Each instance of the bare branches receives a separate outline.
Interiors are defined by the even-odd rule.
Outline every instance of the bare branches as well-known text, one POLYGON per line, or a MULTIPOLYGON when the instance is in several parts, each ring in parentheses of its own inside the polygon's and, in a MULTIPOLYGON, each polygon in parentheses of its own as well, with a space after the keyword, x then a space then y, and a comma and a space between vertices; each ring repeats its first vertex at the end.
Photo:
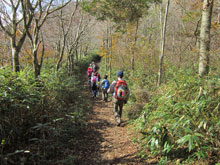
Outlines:
POLYGON ((74 16, 79 5, 78 0, 76 1, 76 5, 74 11, 72 12, 70 21, 69 25, 67 29, 67 33, 68 33, 71 27, 73 19, 73 15, 74 16))
POLYGON ((3 24, 1 16, 0 17, 0 26, 3 31, 8 35, 11 37, 12 37, 12 36, 11 32, 6 29, 3 25, 3 24))
MULTIPOLYGON (((16 11, 17 10, 20 4, 20 0, 18 0, 16 5, 15 6, 16 11)), ((12 1, 12 3, 13 3, 13 2, 12 1)))
POLYGON ((19 18, 20 16, 18 10, 21 4, 21 0, 16 1, 16 5, 14 2, 15 1, 10 0, 10 4, 8 1, 2 0, 2 4, 5 9, 3 12, 3 8, 0 13, 1 13, 0 18, 0 26, 3 31, 8 35, 11 37, 15 35, 16 31, 20 29, 17 29, 17 25, 19 25, 24 19, 24 17, 19 18))
MULTIPOLYGON (((71 1, 72 0, 70 0, 64 4, 57 7, 51 10, 51 8, 53 0, 50 0, 50 1, 46 9, 44 17, 43 16, 42 21, 39 25, 40 28, 44 23, 46 20, 48 16, 49 15, 55 12, 56 11, 57 11, 63 8, 68 5, 71 1)), ((43 12, 42 10, 41 13, 43 12)))
MULTIPOLYGON (((33 17, 34 20, 32 33, 27 29, 26 28, 27 32, 32 48, 32 55, 34 59, 32 60, 34 61, 33 63, 35 71, 35 76, 36 78, 39 76, 41 68, 43 61, 44 51, 44 47, 43 36, 40 32, 42 27, 50 14, 61 9, 67 5, 72 1, 70 0, 68 0, 66 3, 54 8, 51 7, 53 7, 52 5, 54 1, 55 0, 49 0, 49 2, 45 4, 43 0, 37 0, 35 6, 33 3, 28 5, 27 8, 29 12, 30 12, 33 17), (38 52, 40 44, 42 44, 42 53, 40 63, 39 65, 38 58, 38 52)), ((62 25, 63 27, 64 29, 64 25, 62 25)))
MULTIPOLYGON (((12 4, 8 3, 8 0, 2 0, 2 2, 9 6, 12 6, 12 4)), ((10 1, 11 3, 11 0, 10 1)), ((13 2, 12 1, 12 3, 13 3, 13 2)))

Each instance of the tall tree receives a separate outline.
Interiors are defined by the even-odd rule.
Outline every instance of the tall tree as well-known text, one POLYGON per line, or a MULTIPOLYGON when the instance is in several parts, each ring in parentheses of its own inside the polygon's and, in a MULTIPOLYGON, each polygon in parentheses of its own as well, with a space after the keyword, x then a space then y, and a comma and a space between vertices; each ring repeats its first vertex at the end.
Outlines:
MULTIPOLYGON (((70 0, 64 3, 63 1, 61 4, 56 4, 57 8, 52 5, 54 1, 55 0, 50 0, 46 3, 42 0, 38 0, 36 5, 29 2, 29 4, 27 7, 28 12, 32 12, 33 16, 34 14, 33 21, 33 29, 31 30, 26 29, 31 44, 32 50, 33 65, 35 76, 36 79, 40 74, 41 69, 43 62, 43 58, 44 54, 42 52, 40 63, 38 61, 38 53, 40 44, 42 44, 42 48, 44 48, 44 42, 42 42, 43 40, 40 34, 41 34, 40 31, 42 27, 47 19, 49 15, 60 9, 61 9, 67 5, 72 1, 70 0), (37 6, 37 10, 36 11, 32 10, 34 6, 37 6)), ((26 14, 25 5, 27 3, 22 1, 21 4, 22 2, 23 15, 25 15, 26 14)), ((44 52, 44 49, 41 51, 44 52)))
MULTIPOLYGON (((9 36, 11 44, 11 48, 12 60, 13 71, 17 72, 20 71, 19 54, 26 37, 27 33, 27 29, 29 29, 31 25, 34 14, 31 12, 26 11, 29 4, 29 1, 25 1, 25 6, 26 6, 20 13, 19 11, 21 8, 21 4, 22 0, 15 0, 17 1, 12 0, 8 1, 9 0, 0 0, 0 2, 2 6, 0 12, 0 28, 9 36), (21 12, 25 13, 21 18, 21 12)), ((35 10, 37 7, 37 1, 35 5, 34 4, 32 10, 35 10)))
POLYGON ((167 0, 166 10, 164 18, 164 23, 162 23, 163 22, 162 19, 162 4, 161 6, 160 17, 161 19, 161 52, 159 60, 159 64, 158 79, 157 85, 159 86, 161 83, 162 76, 163 72, 162 73, 163 61, 164 55, 165 41, 165 37, 167 24, 167 20, 169 8, 170 0, 167 0))
POLYGON ((211 26, 212 12, 214 0, 204 0, 203 3, 202 19, 201 21, 200 38, 200 51, 199 68, 199 75, 202 76, 207 75, 209 71, 209 63, 210 45, 210 32, 211 26))
POLYGON ((56 50, 58 55, 59 55, 58 60, 56 66, 56 71, 58 71, 61 66, 61 64, 63 60, 64 55, 67 41, 67 37, 70 32, 71 28, 73 25, 73 18, 77 10, 78 6, 79 5, 78 0, 75 3, 75 7, 72 12, 71 15, 70 19, 68 23, 66 23, 65 22, 67 15, 65 15, 63 14, 63 10, 60 10, 59 21, 60 25, 59 40, 57 43, 59 45, 57 45, 59 49, 56 50), (66 24, 68 25, 66 27, 65 23, 66 24))
POLYGON ((83 43, 83 40, 87 40, 88 39, 84 39, 88 32, 88 28, 90 28, 89 24, 91 20, 91 18, 87 16, 80 12, 78 14, 79 21, 75 27, 75 30, 72 30, 72 34, 68 37, 67 44, 67 50, 68 60, 69 68, 68 68, 70 73, 72 73, 74 68, 74 65, 77 64, 78 60, 78 50, 83 43))

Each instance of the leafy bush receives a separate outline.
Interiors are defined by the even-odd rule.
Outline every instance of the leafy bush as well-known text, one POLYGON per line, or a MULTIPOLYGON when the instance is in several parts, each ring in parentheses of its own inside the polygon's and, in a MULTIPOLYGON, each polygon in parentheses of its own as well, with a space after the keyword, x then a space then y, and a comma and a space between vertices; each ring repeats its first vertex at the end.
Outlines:
POLYGON ((68 150, 71 150, 74 144, 74 138, 79 130, 82 128, 85 122, 86 115, 85 110, 89 108, 89 100, 86 93, 84 93, 84 80, 82 70, 84 70, 86 76, 86 70, 89 63, 95 56, 91 56, 78 63, 73 76, 69 76, 67 71, 62 67, 58 73, 54 73, 54 67, 46 66, 38 80, 34 80, 34 75, 32 71, 27 69, 18 73, 14 73, 9 69, 0 70, 1 79, 0 80, 0 117, 0 150, 1 154, 0 159, 0 164, 28 163, 47 164, 55 163, 62 161, 64 165, 73 162, 74 156, 70 157, 64 153, 68 150))
POLYGON ((145 105, 143 113, 136 121, 137 128, 139 129, 142 134, 142 138, 141 143, 144 148, 143 157, 145 154, 145 150, 148 149, 153 155, 157 154, 170 156, 181 151, 183 158, 187 155, 199 159, 203 158, 204 159, 213 152, 219 152, 220 143, 219 139, 220 131, 219 127, 220 123, 219 119, 220 115, 220 99, 219 95, 214 92, 215 87, 210 85, 210 82, 215 82, 214 85, 220 87, 219 81, 216 81, 216 76, 210 77, 206 80, 198 79, 197 75, 193 74, 191 70, 185 70, 178 72, 174 72, 174 76, 168 83, 163 85, 155 91, 151 100, 145 105))

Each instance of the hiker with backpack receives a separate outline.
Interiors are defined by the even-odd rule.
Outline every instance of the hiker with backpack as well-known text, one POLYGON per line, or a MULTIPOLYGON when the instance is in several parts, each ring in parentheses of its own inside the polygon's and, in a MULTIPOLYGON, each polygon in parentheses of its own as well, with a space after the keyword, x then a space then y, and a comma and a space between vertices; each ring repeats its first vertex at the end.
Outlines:
POLYGON ((91 90, 91 79, 92 73, 93 71, 91 63, 90 66, 89 66, 87 71, 88 79, 89 87, 91 90))
POLYGON ((93 98, 97 97, 98 93, 98 77, 96 72, 92 74, 91 81, 91 88, 93 96, 93 98))
POLYGON ((108 96, 107 90, 109 89, 110 83, 109 85, 109 80, 107 78, 109 77, 106 75, 104 75, 104 80, 102 80, 100 85, 101 87, 102 93, 102 97, 103 101, 107 102, 108 96))
POLYGON ((88 78, 91 78, 92 72, 93 72, 92 65, 90 64, 87 71, 88 78))
POLYGON ((114 103, 113 113, 118 127, 121 123, 121 119, 122 113, 123 105, 126 104, 129 98, 130 92, 127 84, 126 81, 122 80, 123 76, 123 71, 119 71, 117 74, 117 81, 115 81, 110 85, 109 90, 110 93, 113 93, 113 105, 114 103))

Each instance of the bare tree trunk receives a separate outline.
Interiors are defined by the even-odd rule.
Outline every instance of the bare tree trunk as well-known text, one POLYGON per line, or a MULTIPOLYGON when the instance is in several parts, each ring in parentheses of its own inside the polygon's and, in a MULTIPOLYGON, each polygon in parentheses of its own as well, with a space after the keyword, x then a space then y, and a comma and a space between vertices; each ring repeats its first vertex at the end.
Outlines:
POLYGON ((58 47, 59 49, 57 50, 57 54, 59 54, 59 58, 56 65, 56 72, 60 69, 62 61, 63 61, 64 52, 66 45, 66 37, 68 33, 68 31, 65 33, 63 18, 63 12, 64 11, 60 10, 60 20, 61 30, 61 34, 60 34, 58 44, 59 44, 58 47))
POLYGON ((165 47, 165 36, 166 30, 167 20, 169 8, 170 0, 167 0, 166 12, 165 13, 164 22, 162 26, 162 4, 161 7, 161 29, 162 27, 161 31, 162 35, 161 33, 162 36, 161 41, 161 54, 159 60, 159 67, 158 76, 158 80, 157 85, 160 86, 162 78, 163 70, 162 66, 163 68, 164 49, 165 47))
MULTIPOLYGON (((40 75, 40 71, 41 69, 42 64, 41 62, 39 65, 38 58, 38 50, 41 43, 40 39, 39 38, 39 32, 40 28, 38 26, 38 22, 36 19, 35 22, 34 33, 32 37, 30 33, 28 33, 28 36, 30 40, 32 46, 32 50, 33 66, 35 75, 35 79, 38 79, 36 78, 40 75)), ((43 56, 42 54, 41 59, 42 63, 44 61, 42 61, 43 56)))
MULTIPOLYGON (((16 72, 20 71, 19 56, 21 49, 26 37, 27 30, 30 26, 32 21, 33 15, 29 14, 23 15, 23 17, 19 19, 18 18, 18 11, 22 1, 20 0, 14 1, 10 0, 12 1, 3 1, 1 2, 4 7, 6 5, 11 13, 10 13, 6 11, 0 11, 0 27, 10 39, 11 43, 12 63, 13 71, 16 72), (2 18, 7 17, 9 16, 10 15, 12 16, 10 20, 9 19, 9 24, 5 24, 3 23, 2 18), (20 38, 16 33, 20 27, 20 38), (23 21, 23 26, 18 26, 21 21, 23 21), (11 24, 10 25, 10 26, 7 25, 11 24)), ((21 12, 22 11, 24 14, 25 10, 22 8, 21 12)))
POLYGON ((20 71, 19 56, 19 51, 17 51, 16 47, 13 47, 12 45, 12 63, 13 67, 12 65, 13 69, 14 72, 19 72, 20 71))
POLYGON ((80 61, 82 59, 83 49, 82 44, 80 47, 80 61))
POLYGON ((75 62, 74 58, 74 54, 72 54, 71 57, 71 74, 73 72, 74 68, 74 62, 75 62))
POLYGON ((113 52, 112 45, 113 47, 112 42, 113 38, 112 33, 112 26, 110 26, 110 31, 109 29, 110 35, 110 47, 109 45, 110 49, 109 55, 110 53, 109 62, 109 77, 111 80, 112 66, 112 53, 113 55, 112 50, 113 52))
POLYGON ((11 40, 12 55, 13 67, 13 71, 15 72, 19 72, 20 70, 19 55, 20 52, 23 44, 25 40, 26 36, 26 32, 24 32, 22 36, 18 41, 17 40, 16 37, 12 37, 11 40), (17 43, 16 45, 16 40, 17 42, 17 43))
POLYGON ((58 71, 60 69, 63 59, 66 46, 67 39, 67 35, 69 34, 72 24, 73 20, 73 18, 77 10, 78 6, 79 5, 78 0, 76 0, 75 8, 74 9, 71 15, 70 20, 67 26, 67 29, 65 30, 66 25, 64 25, 64 21, 62 8, 60 11, 60 19, 61 31, 61 35, 60 33, 62 40, 63 41, 58 41, 59 45, 58 46, 59 49, 56 51, 58 51, 57 53, 59 54, 59 58, 56 65, 56 71, 58 71))
POLYGON ((34 52, 32 53, 33 57, 33 65, 35 76, 35 80, 40 74, 40 69, 41 69, 37 59, 37 55, 38 51, 36 49, 32 51, 34 52))
MULTIPOLYGON (((102 45, 103 49, 104 52, 102 53, 104 53, 107 46, 106 45, 105 40, 105 36, 103 35, 102 45)), ((107 59, 106 54, 104 54, 105 62, 105 71, 106 73, 108 68, 107 63, 107 59)))
POLYGON ((135 70, 135 59, 136 49, 135 51, 137 41, 139 24, 139 20, 137 20, 136 25, 135 35, 134 42, 134 46, 133 44, 134 48, 132 52, 131 65, 132 72, 133 71, 135 70))
POLYGON ((84 56, 87 56, 88 52, 88 48, 90 47, 86 46, 84 53, 84 56))
POLYGON ((33 62, 33 66, 35 75, 35 79, 37 79, 40 74, 43 63, 44 55, 44 51, 45 51, 43 38, 42 37, 42 41, 40 41, 37 47, 34 47, 33 51, 32 49, 33 62), (40 42, 42 45, 42 50, 40 62, 39 64, 38 57, 38 49, 40 42))
POLYGON ((220 24, 220 2, 219 0, 217 5, 218 7, 217 6, 218 17, 216 23, 219 24, 220 24))
POLYGON ((75 51, 76 63, 77 64, 79 60, 78 54, 78 50, 77 46, 78 48, 78 43, 77 43, 75 51))
POLYGON ((56 71, 58 71, 61 66, 61 64, 63 59, 66 42, 65 36, 66 37, 64 34, 62 41, 62 45, 61 49, 59 53, 59 57, 56 67, 56 71))
POLYGON ((199 76, 203 76, 208 74, 209 70, 209 63, 210 45, 210 34, 211 24, 212 12, 213 4, 214 0, 204 0, 203 3, 203 8, 201 24, 200 37, 200 51, 199 68, 199 76))
POLYGON ((175 45, 176 47, 175 39, 176 35, 175 34, 175 26, 173 29, 173 35, 172 48, 172 58, 174 56, 175 52, 175 45))
POLYGON ((112 66, 112 35, 110 31, 111 38, 110 39, 110 51, 109 64, 109 77, 111 80, 112 66))
POLYGON ((105 73, 107 73, 109 68, 109 41, 110 43, 109 38, 109 20, 107 20, 106 29, 106 37, 104 34, 104 41, 103 39, 104 45, 103 44, 104 48, 104 49, 106 53, 105 54, 105 73))

